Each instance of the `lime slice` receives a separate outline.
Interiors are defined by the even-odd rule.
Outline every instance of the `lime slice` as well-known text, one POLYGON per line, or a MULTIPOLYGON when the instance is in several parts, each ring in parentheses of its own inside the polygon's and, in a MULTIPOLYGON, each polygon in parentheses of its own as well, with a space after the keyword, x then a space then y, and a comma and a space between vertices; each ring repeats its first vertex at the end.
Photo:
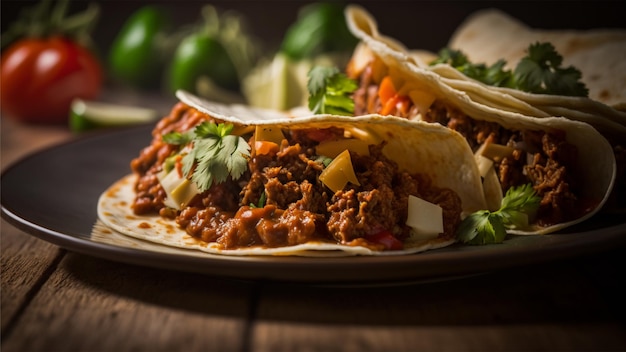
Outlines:
POLYGON ((81 132, 98 128, 125 126, 139 124, 148 123, 156 120, 159 117, 157 111, 151 109, 138 107, 91 101, 87 101, 79 99, 75 99, 71 105, 69 123, 70 129, 75 132, 81 132))

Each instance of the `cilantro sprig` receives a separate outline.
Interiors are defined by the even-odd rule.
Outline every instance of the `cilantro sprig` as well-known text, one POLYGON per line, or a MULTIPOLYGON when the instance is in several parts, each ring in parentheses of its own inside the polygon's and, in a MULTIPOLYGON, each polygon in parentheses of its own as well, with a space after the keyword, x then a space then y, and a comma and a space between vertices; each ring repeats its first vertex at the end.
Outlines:
POLYGON ((217 123, 205 121, 186 133, 172 132, 165 134, 162 138, 165 143, 177 145, 183 145, 192 144, 191 150, 181 159, 183 176, 188 178, 191 173, 191 179, 201 192, 209 189, 213 183, 220 183, 225 181, 229 176, 237 180, 247 169, 247 162, 250 155, 250 147, 243 137, 230 134, 234 128, 233 124, 217 123))
POLYGON ((582 74, 578 69, 572 66, 566 67, 561 67, 563 58, 551 43, 545 42, 537 42, 529 45, 526 56, 522 58, 513 71, 503 69, 507 62, 502 59, 490 66, 483 64, 471 63, 465 54, 459 50, 445 48, 440 51, 437 58, 429 64, 433 65, 443 63, 449 64, 467 76, 489 85, 516 89, 532 93, 571 96, 588 96, 589 91, 585 84, 581 82, 582 74))
POLYGON ((482 63, 479 64, 471 63, 466 55, 461 51, 448 48, 444 48, 439 51, 437 58, 430 63, 431 66, 437 64, 446 63, 453 67, 468 77, 473 78, 489 85, 504 87, 513 87, 513 75, 511 71, 503 70, 506 64, 506 60, 499 60, 491 66, 487 66, 482 63))
POLYGON ((535 192, 531 184, 527 184, 517 187, 513 187, 508 190, 505 196, 502 200, 500 209, 493 212, 486 210, 482 210, 474 213, 464 219, 457 230, 457 235, 460 241, 464 243, 476 245, 499 243, 503 242, 506 236, 506 230, 513 228, 523 228, 528 226, 528 216, 534 213, 539 206, 541 198, 535 192))
POLYGON ((315 66, 309 72, 307 86, 309 93, 308 107, 313 113, 320 114, 347 115, 349 116, 354 114, 354 102, 351 95, 358 87, 357 81, 349 78, 335 67, 315 66))

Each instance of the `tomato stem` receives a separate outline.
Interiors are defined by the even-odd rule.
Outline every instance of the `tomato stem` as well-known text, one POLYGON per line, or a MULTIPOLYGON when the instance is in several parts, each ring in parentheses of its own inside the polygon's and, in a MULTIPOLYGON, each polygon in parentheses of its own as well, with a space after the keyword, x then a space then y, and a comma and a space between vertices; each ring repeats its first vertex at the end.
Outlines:
POLYGON ((60 0, 53 4, 53 0, 43 0, 36 5, 22 10, 18 19, 11 24, 6 32, 2 34, 0 46, 4 49, 21 38, 39 38, 57 35, 63 36, 76 41, 84 45, 90 44, 90 33, 96 23, 99 13, 99 6, 94 3, 90 3, 87 9, 71 16, 67 15, 69 7, 69 0, 60 0))

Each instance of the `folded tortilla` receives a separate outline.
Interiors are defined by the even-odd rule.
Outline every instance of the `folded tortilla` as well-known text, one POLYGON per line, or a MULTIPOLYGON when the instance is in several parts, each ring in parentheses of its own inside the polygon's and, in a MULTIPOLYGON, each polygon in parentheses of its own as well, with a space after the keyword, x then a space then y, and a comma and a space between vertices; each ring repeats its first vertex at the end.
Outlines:
MULTIPOLYGON (((164 185, 153 182, 148 188, 142 180, 153 181, 161 173, 171 149, 161 139, 165 132, 184 132, 205 121, 232 124, 247 136, 259 126, 287 132, 291 135, 313 131, 340 131, 339 138, 358 139, 370 145, 370 151, 384 167, 382 173, 390 172, 389 166, 395 163, 397 170, 393 177, 394 188, 401 184, 418 189, 406 191, 444 209, 444 225, 460 222, 462 217, 486 206, 478 170, 471 151, 461 135, 438 125, 403 119, 369 115, 360 117, 304 114, 300 116, 269 110, 257 109, 241 105, 225 105, 207 101, 184 92, 177 92, 181 102, 154 129, 152 143, 144 149, 133 163, 134 173, 118 181, 101 195, 98 205, 99 221, 117 232, 136 238, 175 247, 199 250, 214 254, 241 255, 351 256, 356 255, 398 255, 421 252, 450 245, 456 242, 454 230, 427 236, 415 235, 412 230, 408 237, 397 236, 403 243, 403 249, 388 250, 364 236, 343 241, 323 231, 307 240, 274 245, 269 242, 231 245, 221 239, 207 240, 203 234, 217 228, 211 224, 203 224, 200 232, 188 232, 189 225, 181 225, 181 217, 209 210, 221 198, 219 192, 240 187, 238 210, 245 212, 264 211, 278 207, 277 212, 300 214, 307 205, 301 202, 304 196, 281 205, 283 196, 271 190, 267 184, 281 179, 282 185, 297 190, 300 186, 282 178, 297 180, 300 175, 290 175, 287 166, 274 165, 274 171, 264 168, 263 172, 248 170, 249 174, 237 180, 229 180, 221 190, 214 185, 208 190, 200 193, 177 210, 167 207, 166 199, 162 199, 164 185), (263 180, 268 203, 257 205, 261 210, 254 210, 258 197, 250 203, 249 195, 255 193, 253 184, 271 172, 278 174, 278 178, 263 180), (138 203, 142 203, 144 195, 152 198, 154 208, 137 212, 138 203), (419 182, 405 182, 406 176, 419 182)), ((399 194, 388 193, 383 197, 368 199, 368 195, 385 189, 370 189, 374 170, 354 170, 360 185, 349 184, 336 191, 320 186, 319 181, 305 181, 316 183, 313 193, 306 196, 312 199, 327 197, 328 209, 340 207, 337 202, 348 203, 358 201, 353 210, 339 212, 329 211, 330 216, 353 217, 356 210, 376 211, 376 201, 402 202, 399 194), (351 198, 345 196, 353 191, 359 195, 351 198)), ((310 151, 317 142, 313 142, 295 157, 303 162, 309 171, 324 168, 313 161, 310 151)), ((260 234, 268 223, 265 218, 237 231, 242 232, 256 231, 260 234)), ((227 211, 218 210, 207 222, 227 221, 223 216, 227 211)), ((407 233, 403 223, 397 223, 387 230, 395 233, 407 233)), ((357 152, 349 150, 354 163, 368 159, 357 152)), ((291 223, 294 228, 308 226, 304 217, 291 223)), ((359 232, 368 226, 376 231, 376 225, 352 223, 359 232)), ((331 218, 316 223, 316 227, 330 226, 331 218)), ((183 219, 197 223, 204 220, 198 216, 183 219)), ((249 160, 267 157, 252 152, 249 160)), ((254 151, 256 133, 249 143, 254 151)), ((249 161, 249 167, 256 167, 256 161, 249 161)), ((280 148, 291 148, 283 141, 280 148)), ((337 224, 351 224, 342 219, 337 224)))
POLYGON ((497 9, 484 9, 469 16, 456 30, 449 41, 448 47, 463 51, 472 62, 491 64, 500 59, 506 60, 511 69, 525 54, 527 46, 536 42, 551 42, 564 59, 563 65, 577 67, 582 73, 582 80, 589 89, 589 98, 626 112, 626 30, 602 28, 585 30, 562 29, 552 30, 531 28, 513 17, 497 9))
POLYGON ((517 174, 517 183, 530 182, 542 198, 542 208, 546 211, 545 219, 537 218, 532 229, 516 229, 508 232, 519 234, 543 234, 556 231, 588 219, 600 210, 609 199, 614 186, 617 173, 616 154, 621 146, 614 148, 598 130, 616 136, 626 136, 626 114, 593 99, 531 94, 508 89, 497 89, 468 78, 448 65, 428 66, 424 55, 416 55, 394 40, 379 33, 375 19, 361 7, 352 5, 346 8, 346 17, 349 29, 361 41, 355 51, 347 70, 348 75, 360 81, 361 86, 355 95, 357 114, 381 112, 382 107, 388 108, 388 101, 399 104, 389 110, 388 114, 421 121, 438 122, 460 131, 466 138, 479 160, 485 145, 496 144, 504 146, 508 153, 493 161, 494 169, 480 172, 484 178, 484 188, 490 210, 496 210, 509 186, 503 176, 512 165, 532 165, 517 174), (392 81, 396 99, 383 102, 379 89, 385 79, 392 81), (513 136, 508 140, 494 140, 490 138, 492 130, 497 137, 513 136), (550 144, 558 144, 564 148, 557 152, 550 151, 550 144), (562 214, 550 218, 549 212, 562 214), (560 181, 556 181, 556 174, 563 176, 560 181), (532 140, 533 136, 543 141, 532 140), (568 201, 558 201, 567 197, 568 201))

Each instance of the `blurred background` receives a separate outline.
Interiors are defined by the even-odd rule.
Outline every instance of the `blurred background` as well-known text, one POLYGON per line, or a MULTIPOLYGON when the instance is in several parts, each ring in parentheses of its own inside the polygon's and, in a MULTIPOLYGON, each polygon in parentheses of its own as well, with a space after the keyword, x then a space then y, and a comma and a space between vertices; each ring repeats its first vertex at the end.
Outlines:
MULTIPOLYGON (((445 44, 454 30, 467 15, 479 9, 489 7, 497 7, 511 14, 531 26, 539 28, 576 28, 581 29, 605 27, 610 28, 626 28, 622 1, 427 1, 407 1, 362 1, 342 2, 360 4, 372 13, 378 21, 381 32, 398 39, 411 48, 437 50, 445 44)), ((202 5, 212 4, 219 8, 236 10, 246 17, 250 27, 256 35, 269 45, 278 45, 289 25, 296 20, 298 10, 311 1, 262 1, 258 0, 238 1, 206 1, 188 0, 166 1, 142 0, 101 0, 92 2, 100 4, 101 16, 93 32, 94 39, 103 50, 108 48, 117 32, 129 15, 146 4, 158 4, 167 8, 177 23, 194 22, 202 5)), ((2 0, 1 23, 3 32, 21 9, 38 2, 29 0, 2 0)), ((81 0, 70 3, 73 11, 83 9, 90 1, 81 0)))
MULTIPOLYGON (((243 102, 263 107, 285 109, 302 104, 306 98, 306 73, 312 65, 329 61, 341 67, 345 62, 345 57, 323 56, 331 51, 341 51, 349 56, 353 47, 338 35, 339 30, 332 24, 338 22, 327 10, 320 10, 308 20, 303 19, 302 10, 319 2, 311 1, 207 1, 187 0, 171 1, 137 0, 126 1, 116 0, 68 1, 68 14, 82 13, 93 3, 98 6, 98 16, 89 26, 90 48, 102 64, 104 93, 72 96, 88 100, 112 101, 135 105, 146 102, 145 93, 156 93, 148 105, 159 103, 165 111, 175 99, 173 93, 177 89, 185 89, 206 97, 227 102, 243 102), (130 45, 133 36, 123 30, 134 15, 149 6, 158 7, 167 18, 169 46, 155 54, 144 50, 144 57, 139 57, 130 45), (191 32, 182 35, 180 31, 208 17, 218 20, 220 28, 213 28, 213 34, 233 59, 233 66, 220 60, 220 52, 211 43, 203 42, 209 54, 183 57, 183 41, 191 32), (223 35, 229 22, 224 19, 231 15, 236 18, 237 28, 234 36, 223 35), (320 18, 326 18, 326 36, 323 45, 315 42, 321 31, 317 24, 320 18), (132 76, 145 69, 146 73, 160 80, 139 85, 138 81, 144 78, 132 76), (153 63, 152 71, 148 72, 148 63, 158 57, 163 57, 161 64, 153 63), (194 67, 196 59, 203 61, 206 67, 194 67), (287 38, 295 25, 300 27, 291 36, 287 38), (115 43, 122 37, 125 41, 121 47, 115 43), (311 52, 314 47, 323 47, 322 51, 311 52), (213 12, 206 13, 208 6, 213 12)), ((410 48, 435 52, 444 47, 457 27, 473 12, 486 8, 498 8, 534 28, 551 29, 624 28, 623 1, 436 1, 370 1, 334 2, 329 4, 340 8, 349 3, 359 4, 371 13, 378 23, 380 32, 398 40, 410 48)), ((24 96, 25 86, 18 89, 3 73, 3 111, 15 116, 24 115, 23 120, 67 122, 68 97, 57 119, 45 119, 39 111, 25 111, 33 108, 29 102, 45 95, 34 91, 31 97, 24 96), (19 99, 24 101, 21 105, 12 103, 19 99)), ((1 0, 1 23, 3 36, 25 10, 42 2, 28 0, 1 0)), ((109 125, 119 123, 111 115, 127 114, 131 123, 136 112, 128 110, 87 109, 98 112, 109 125)), ((101 123, 100 119, 86 123, 83 104, 73 129, 80 131, 101 123)), ((197 55, 201 47, 198 43, 195 47, 197 55)))

